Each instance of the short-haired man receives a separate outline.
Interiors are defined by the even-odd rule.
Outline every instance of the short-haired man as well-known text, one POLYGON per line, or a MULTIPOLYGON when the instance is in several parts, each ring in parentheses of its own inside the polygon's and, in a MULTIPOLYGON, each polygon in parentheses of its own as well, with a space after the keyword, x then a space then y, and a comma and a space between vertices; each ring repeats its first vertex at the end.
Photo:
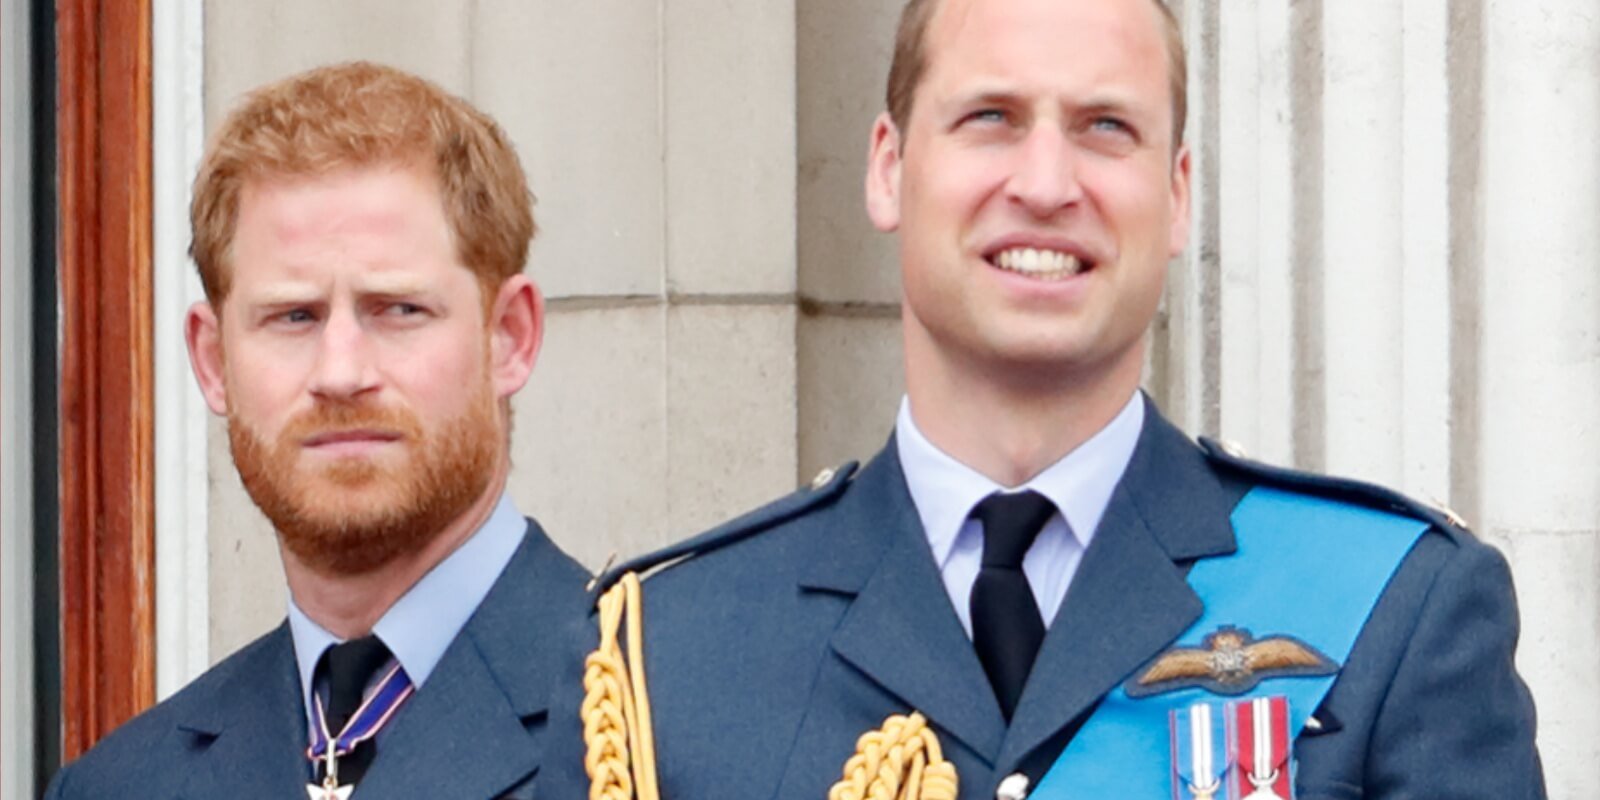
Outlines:
MULTIPOLYGON (((872 222, 900 238, 906 394, 890 444, 866 467, 822 475, 812 488, 619 571, 658 569, 642 586, 644 671, 663 795, 682 798, 950 797, 957 785, 963 800, 1022 797, 1257 798, 1526 798, 1543 796, 1530 697, 1513 668, 1517 615, 1504 560, 1448 521, 1385 490, 1263 467, 1193 442, 1166 422, 1139 389, 1146 339, 1170 260, 1187 244, 1191 159, 1182 142, 1184 62, 1176 21, 1158 0, 912 0, 903 14, 885 113, 873 129, 865 193, 872 222)), ((585 712, 594 780, 615 782, 630 760, 607 738, 606 654, 590 661, 585 712)), ((616 628, 613 604, 601 627, 616 628)))
POLYGON ((424 80, 390 68, 358 63, 316 69, 258 89, 227 117, 210 144, 194 186, 192 249, 208 299, 189 311, 186 332, 194 371, 210 409, 226 417, 233 458, 246 488, 276 529, 290 594, 288 621, 112 735, 55 779, 49 797, 345 797, 420 798, 531 797, 550 686, 546 654, 553 632, 581 611, 586 573, 515 509, 507 494, 511 396, 527 381, 540 345, 543 313, 539 290, 522 272, 534 226, 525 175, 506 136, 489 117, 424 80))

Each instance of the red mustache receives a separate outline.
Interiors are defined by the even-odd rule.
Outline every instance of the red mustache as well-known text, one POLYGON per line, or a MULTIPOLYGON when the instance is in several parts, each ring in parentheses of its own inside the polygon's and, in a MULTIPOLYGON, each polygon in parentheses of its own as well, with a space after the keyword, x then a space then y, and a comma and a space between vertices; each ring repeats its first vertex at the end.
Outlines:
POLYGON ((343 434, 358 431, 364 434, 373 434, 384 438, 413 439, 420 437, 422 426, 414 414, 404 409, 344 404, 323 404, 296 415, 286 425, 279 438, 280 443, 304 444, 322 439, 336 438, 343 434))

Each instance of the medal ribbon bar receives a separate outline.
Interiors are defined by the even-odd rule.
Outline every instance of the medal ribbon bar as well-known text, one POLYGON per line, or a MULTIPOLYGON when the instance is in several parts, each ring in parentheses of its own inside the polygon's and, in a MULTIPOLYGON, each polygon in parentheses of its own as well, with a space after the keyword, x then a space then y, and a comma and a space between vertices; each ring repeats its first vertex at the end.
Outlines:
MULTIPOLYGON (((335 757, 348 755, 357 745, 375 736, 392 718, 401 706, 414 693, 414 687, 402 667, 397 663, 380 682, 378 688, 370 694, 344 727, 333 739, 335 757)), ((313 712, 316 716, 312 743, 307 750, 307 758, 314 763, 323 759, 327 753, 329 742, 327 737, 323 706, 320 696, 313 705, 313 712)))

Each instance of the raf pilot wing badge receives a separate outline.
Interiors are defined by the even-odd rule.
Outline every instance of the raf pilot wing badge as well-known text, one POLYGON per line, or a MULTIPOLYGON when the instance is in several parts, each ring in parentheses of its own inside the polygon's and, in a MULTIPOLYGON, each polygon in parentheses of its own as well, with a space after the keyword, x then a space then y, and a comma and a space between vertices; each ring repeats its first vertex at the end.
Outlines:
POLYGON ((1256 639, 1248 630, 1225 625, 1205 637, 1200 647, 1174 647, 1164 652, 1126 682, 1123 690, 1132 698, 1146 697, 1189 688, 1200 688, 1218 695, 1236 696, 1251 691, 1264 679, 1276 677, 1332 675, 1338 671, 1338 665, 1313 647, 1290 636, 1276 635, 1256 639))

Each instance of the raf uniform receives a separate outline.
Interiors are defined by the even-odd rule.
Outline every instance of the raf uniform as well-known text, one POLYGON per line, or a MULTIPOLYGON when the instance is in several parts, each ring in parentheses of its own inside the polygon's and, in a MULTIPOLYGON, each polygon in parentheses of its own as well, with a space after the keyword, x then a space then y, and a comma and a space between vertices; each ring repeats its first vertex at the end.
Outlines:
MULTIPOLYGON (((377 755, 357 787, 355 798, 450 798, 533 797, 542 758, 554 666, 553 643, 562 629, 582 613, 587 572, 552 543, 538 524, 519 515, 504 496, 487 523, 400 599, 374 628, 419 687, 378 736, 377 755)), ((291 605, 290 620, 217 665, 171 698, 126 724, 57 776, 46 798, 283 798, 304 797, 314 774, 307 756, 312 665, 335 640, 291 605)))
MULTIPOLYGON (((1199 564, 1227 558, 1237 550, 1232 513, 1255 487, 1381 512, 1377 517, 1418 520, 1419 539, 1403 555, 1313 716, 1294 741, 1299 798, 1543 798, 1532 702, 1512 663, 1518 624, 1509 571, 1502 557, 1437 512, 1375 487, 1263 467, 1186 438, 1141 397, 1145 413, 1129 460, 1088 540, 1060 609, 1054 615, 1010 724, 1006 722, 929 546, 894 441, 858 472, 849 466, 801 491, 698 537, 613 571, 660 569, 643 584, 644 657, 661 787, 665 798, 824 798, 864 732, 877 729, 890 714, 923 713, 958 773, 962 800, 993 798, 1004 779, 1019 773, 1036 786, 1104 700, 1166 654, 1207 608, 1187 579, 1199 564)), ((568 673, 554 703, 557 717, 550 771, 563 790, 583 781, 578 719, 579 677, 568 673)))

